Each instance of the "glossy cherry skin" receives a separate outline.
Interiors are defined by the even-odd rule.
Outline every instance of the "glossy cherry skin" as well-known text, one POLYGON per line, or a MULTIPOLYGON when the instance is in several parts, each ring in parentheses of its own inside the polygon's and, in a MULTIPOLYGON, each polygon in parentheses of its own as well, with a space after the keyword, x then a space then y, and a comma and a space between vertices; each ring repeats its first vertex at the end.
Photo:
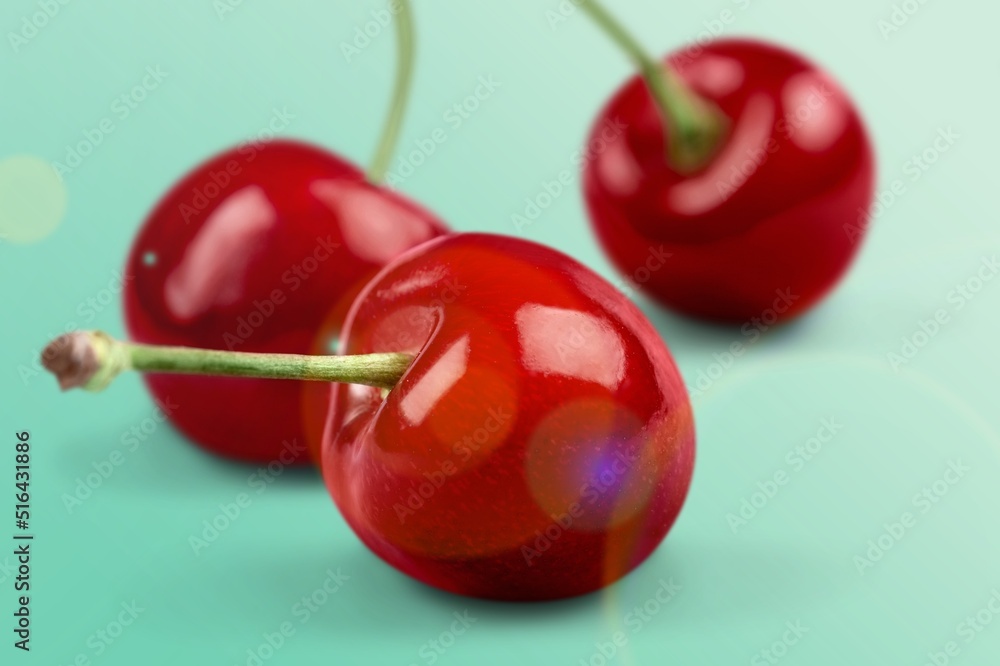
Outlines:
POLYGON ((680 511, 691 480, 695 442, 692 412, 684 384, 663 341, 638 309, 604 280, 564 254, 523 240, 483 234, 462 234, 428 242, 389 265, 358 297, 345 324, 343 353, 403 352, 415 354, 415 361, 386 398, 379 390, 355 385, 335 386, 324 440, 323 469, 328 488, 349 525, 370 549, 396 568, 429 585, 455 593, 502 600, 544 600, 583 594, 610 584, 640 564, 661 542, 680 511))
POLYGON ((625 275, 662 303, 686 314, 724 322, 742 322, 764 315, 774 320, 796 316, 813 306, 837 283, 854 258, 864 234, 874 189, 875 167, 872 147, 858 111, 842 89, 823 71, 794 53, 758 41, 724 40, 708 44, 699 51, 676 52, 667 59, 694 92, 716 104, 729 125, 713 157, 695 172, 682 173, 670 166, 664 156, 665 128, 644 82, 636 76, 619 90, 597 119, 589 141, 591 159, 584 168, 584 191, 592 224, 607 253, 625 275))
MULTIPOLYGON (((138 233, 128 259, 124 297, 126 324, 132 340, 145 343, 261 352, 330 353, 352 299, 381 267, 405 250, 446 232, 445 225, 424 209, 388 190, 369 183, 359 169, 336 155, 306 144, 284 140, 245 145, 216 156, 191 171, 158 203, 138 233)), ((216 454, 254 463, 298 464, 311 461, 306 449, 318 452, 328 397, 328 386, 305 382, 160 375, 146 375, 147 388, 161 405, 168 405, 170 420, 193 441, 216 454)))

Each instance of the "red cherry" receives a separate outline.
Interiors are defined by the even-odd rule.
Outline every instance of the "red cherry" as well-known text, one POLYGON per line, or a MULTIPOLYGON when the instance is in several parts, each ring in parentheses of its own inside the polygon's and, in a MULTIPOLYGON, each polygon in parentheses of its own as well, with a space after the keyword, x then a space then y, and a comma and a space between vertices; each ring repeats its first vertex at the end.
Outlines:
POLYGON ((758 41, 724 40, 706 44, 697 54, 683 50, 668 57, 668 63, 692 92, 717 106, 729 124, 710 161, 693 172, 673 168, 665 157, 666 135, 661 115, 642 78, 634 76, 613 98, 595 122, 590 144, 596 157, 585 166, 584 190, 593 226, 610 257, 625 274, 666 305, 688 314, 713 320, 740 322, 773 310, 776 317, 792 318, 816 304, 839 280, 855 256, 863 237, 874 188, 874 152, 857 110, 843 90, 823 71, 799 55, 758 41), (624 126, 615 137, 609 128, 624 126))
POLYGON ((495 599, 540 600, 584 594, 613 582, 639 565, 661 542, 681 509, 692 475, 695 437, 690 402, 672 358, 656 331, 635 306, 595 273, 561 253, 526 241, 483 234, 461 234, 425 243, 389 265, 367 286, 353 306, 345 325, 343 351, 348 354, 399 352, 416 355, 400 382, 384 397, 380 389, 357 385, 335 385, 323 448, 323 471, 329 490, 353 531, 382 559, 420 581, 451 592, 495 599))
MULTIPOLYGON (((127 329, 134 340, 150 344, 191 346, 242 351, 328 354, 352 299, 379 268, 406 249, 446 232, 446 227, 429 212, 389 190, 369 183, 358 168, 333 154, 307 144, 281 140, 249 145, 217 155, 188 174, 159 202, 138 234, 128 259, 124 300, 127 329)), ((190 438, 217 454, 254 462, 307 462, 303 447, 318 447, 321 430, 308 424, 322 421, 329 387, 304 382, 184 376, 157 374, 145 377, 151 394, 169 409, 171 421, 190 438)))

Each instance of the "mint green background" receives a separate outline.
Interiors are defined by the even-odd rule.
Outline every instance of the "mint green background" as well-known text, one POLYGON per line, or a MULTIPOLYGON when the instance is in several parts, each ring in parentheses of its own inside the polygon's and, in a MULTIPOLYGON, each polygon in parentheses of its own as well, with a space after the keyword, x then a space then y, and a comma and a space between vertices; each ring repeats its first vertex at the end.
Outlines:
MULTIPOLYGON (((673 3, 633 0, 612 3, 645 42, 661 53, 693 38, 725 8, 736 17, 725 34, 768 37, 802 50, 827 66, 852 91, 874 131, 883 190, 902 178, 907 192, 879 216, 858 263, 837 292, 810 316, 759 341, 695 402, 700 449, 694 486, 679 523, 651 560, 621 584, 585 598, 547 605, 501 605, 436 593, 397 574, 368 553, 346 528, 314 474, 285 472, 208 548, 195 557, 187 539, 249 486, 252 470, 205 456, 168 427, 159 427, 84 503, 68 513, 61 497, 121 445, 121 436, 154 413, 137 377, 125 377, 103 396, 58 393, 52 380, 29 370, 41 344, 71 323, 123 333, 117 301, 87 322, 77 308, 108 285, 147 210, 171 182, 200 159, 259 132, 277 107, 297 116, 284 134, 314 140, 362 163, 370 157, 388 97, 395 49, 388 29, 348 64, 340 48, 383 2, 246 1, 220 19, 210 1, 68 3, 19 52, 0 42, 0 159, 24 153, 55 161, 155 64, 169 76, 66 181, 69 211, 59 230, 32 245, 0 244, 0 438, 0 537, 12 530, 13 432, 29 429, 34 447, 33 652, 11 649, 12 581, 0 571, 0 663, 66 665, 83 653, 94 664, 239 664, 285 621, 293 620, 297 633, 265 664, 431 664, 420 648, 450 627, 452 613, 468 610, 478 620, 436 664, 578 664, 621 629, 629 639, 610 664, 750 664, 796 620, 810 629, 779 664, 920 665, 955 640, 963 666, 995 665, 1000 651, 1000 614, 970 644, 955 632, 1000 589, 1000 457, 997 404, 999 279, 955 313, 948 294, 998 250, 996 90, 998 4, 971 0, 929 1, 886 40, 876 24, 893 13, 888 0, 673 3), (785 455, 814 435, 825 417, 844 427, 747 525, 733 533, 725 517, 786 464, 785 455), (897 373, 886 357, 941 307, 954 315, 936 337, 897 373), (853 559, 907 510, 917 523, 875 566, 860 574, 853 559), (321 584, 329 567, 351 578, 305 625, 293 618, 293 606, 321 584), (624 621, 632 608, 650 598, 661 579, 672 579, 682 590, 635 635, 624 621), (958 458, 972 470, 925 514, 911 500, 958 458), (948 126, 961 137, 917 183, 903 169, 948 126), (145 611, 98 657, 91 638, 134 599, 145 611)), ((551 29, 546 16, 556 0, 474 3, 418 2, 420 66, 404 146, 445 126, 450 139, 401 187, 460 229, 515 233, 510 217, 568 164, 600 105, 629 72, 629 66, 579 13, 551 29), (457 130, 442 115, 490 74, 503 85, 457 130)), ((614 275, 587 229, 578 191, 566 191, 524 235, 567 251, 610 278, 614 275)), ((692 383, 741 333, 691 324, 641 300, 692 383)), ((32 0, 5 0, 0 11, 3 35, 38 8, 32 0)))

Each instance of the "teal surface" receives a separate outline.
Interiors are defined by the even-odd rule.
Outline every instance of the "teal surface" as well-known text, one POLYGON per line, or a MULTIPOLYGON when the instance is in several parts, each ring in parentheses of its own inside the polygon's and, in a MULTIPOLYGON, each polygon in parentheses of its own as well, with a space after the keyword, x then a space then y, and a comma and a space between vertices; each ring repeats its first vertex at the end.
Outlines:
MULTIPOLYGON (((374 150, 393 76, 394 44, 390 28, 346 50, 385 2, 178 0, 169 3, 6 0, 0 6, 0 341, 0 664, 451 665, 621 664, 988 665, 1000 663, 1000 412, 998 402, 1000 283, 993 264, 1000 251, 997 196, 997 3, 974 0, 717 1, 692 3, 615 0, 614 7, 648 46, 663 53, 710 31, 770 38, 803 50, 830 69, 855 96, 873 131, 879 155, 881 207, 859 261, 836 293, 807 318, 761 337, 737 360, 718 356, 744 335, 687 322, 639 300, 671 347, 695 395, 699 451, 694 486, 678 525, 647 565, 603 593, 551 605, 501 605, 435 593, 394 572, 364 549, 341 520, 315 474, 285 471, 262 484, 255 470, 207 457, 162 423, 137 377, 125 377, 103 395, 61 394, 34 362, 46 339, 77 326, 123 333, 117 273, 137 226, 158 196, 193 163, 227 146, 272 132, 316 141, 363 164, 374 150), (32 441, 32 650, 15 650, 14 434, 26 429, 32 441), (238 517, 196 554, 189 541, 245 493, 238 517), (947 318, 930 336, 923 327, 943 310, 947 318), (948 131, 958 136, 942 153, 934 140, 948 131), (66 165, 63 183, 45 169, 53 161, 66 165), (86 155, 67 153, 84 141, 86 155)), ((522 235, 571 253, 609 278, 616 277, 587 228, 578 187, 566 188, 532 225, 515 228, 512 218, 570 163, 600 105, 630 72, 627 63, 569 2, 545 1, 473 2, 417 2, 421 57, 401 155, 441 128, 447 139, 416 168, 393 163, 403 189, 459 228, 522 235), (479 90, 477 109, 461 116, 452 108, 479 90)))

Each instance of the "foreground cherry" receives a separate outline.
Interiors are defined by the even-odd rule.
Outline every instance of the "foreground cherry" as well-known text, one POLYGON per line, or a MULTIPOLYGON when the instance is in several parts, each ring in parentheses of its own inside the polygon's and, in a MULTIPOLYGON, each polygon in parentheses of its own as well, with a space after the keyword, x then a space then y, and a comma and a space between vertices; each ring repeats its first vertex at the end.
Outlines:
POLYGON ((691 480, 695 442, 691 406, 672 357, 657 333, 636 307, 599 276, 563 254, 526 241, 482 234, 463 234, 430 241, 391 263, 366 287, 352 307, 344 328, 343 357, 258 356, 125 345, 96 334, 81 334, 57 343, 62 352, 47 363, 65 387, 101 388, 121 369, 236 374, 354 382, 334 386, 324 440, 323 473, 330 491, 348 524, 371 550, 393 566, 428 585, 459 594, 506 600, 548 600, 588 593, 615 581, 643 562, 664 538, 680 511, 691 480))
POLYGON ((547 599, 585 593, 613 581, 639 564, 660 543, 680 509, 691 477, 694 446, 692 416, 684 386, 664 342, 635 306, 594 273, 562 254, 527 242, 487 235, 463 235, 422 245, 382 272, 356 302, 345 326, 345 354, 412 353, 416 359, 396 388, 385 398, 374 388, 337 385, 324 444, 324 473, 328 487, 350 526, 373 551, 401 570, 429 584, 457 593, 504 599, 547 599))
POLYGON ((809 310, 837 284, 855 257, 864 236, 874 192, 875 168, 872 146, 858 112, 848 95, 823 70, 795 53, 760 41, 721 40, 671 54, 664 63, 654 63, 632 43, 627 41, 643 72, 625 83, 595 120, 590 146, 607 146, 585 165, 582 184, 592 224, 607 253, 623 273, 664 304, 686 314, 717 321, 743 322, 773 310, 782 293, 791 292, 795 300, 776 309, 780 318, 788 319, 809 310), (625 127, 620 137, 601 143, 601 133, 611 120, 625 127), (672 86, 649 86, 647 82, 665 76, 672 86))
MULTIPOLYGON (((333 351, 348 306, 367 281, 388 261, 405 250, 446 232, 445 225, 424 209, 380 185, 397 139, 412 73, 413 37, 408 2, 400 2, 396 21, 401 62, 391 109, 375 160, 368 174, 329 151, 300 142, 281 140, 248 143, 213 157, 187 175, 159 202, 139 232, 128 259, 124 307, 128 332, 136 342, 258 352, 327 353, 333 351)), ((155 374, 145 377, 150 391, 160 404, 170 404, 169 419, 189 438, 216 454, 251 462, 293 464, 317 461, 321 431, 314 426, 326 410, 327 389, 298 381, 264 382, 251 379, 190 377, 155 374)))

